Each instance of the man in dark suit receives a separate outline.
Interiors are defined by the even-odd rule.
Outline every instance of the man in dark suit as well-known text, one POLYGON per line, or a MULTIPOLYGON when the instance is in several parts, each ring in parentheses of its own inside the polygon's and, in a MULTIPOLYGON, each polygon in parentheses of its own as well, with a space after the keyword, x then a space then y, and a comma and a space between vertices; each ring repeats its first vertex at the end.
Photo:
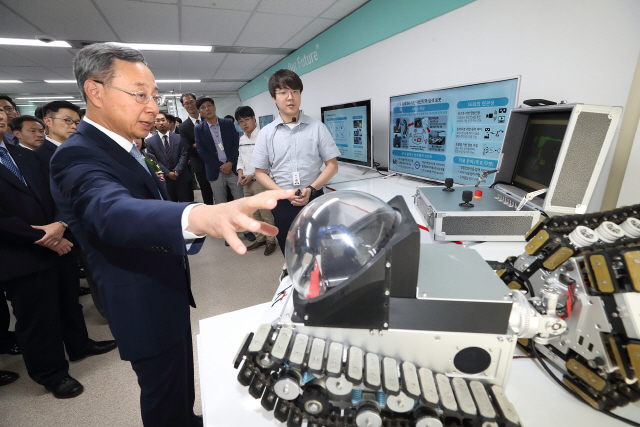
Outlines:
POLYGON ((247 250, 234 231, 238 228, 275 235, 275 228, 249 218, 256 209, 273 209, 277 199, 292 197, 293 191, 266 192, 254 197, 215 206, 169 202, 167 191, 132 142, 134 138, 147 136, 158 112, 158 89, 141 53, 128 47, 111 43, 96 43, 81 49, 74 61, 74 73, 87 107, 86 115, 76 131, 54 155, 51 161, 52 189, 53 197, 79 242, 86 251, 100 291, 110 328, 119 345, 121 358, 131 361, 141 389, 141 410, 144 426, 201 426, 203 421, 193 414, 194 393, 193 360, 189 305, 196 307, 190 289, 187 245, 194 251, 198 236, 224 237, 239 254, 247 250))
POLYGON ((187 147, 181 143, 180 136, 174 133, 169 130, 169 123, 165 114, 161 112, 156 115, 155 124, 158 132, 145 140, 147 147, 147 152, 152 155, 158 160, 158 164, 164 173, 166 186, 170 199, 175 202, 188 202, 193 201, 191 184, 192 176, 188 166, 188 158, 187 147))
POLYGON ((201 191, 202 198, 205 204, 210 205, 214 205, 213 192, 206 176, 205 166, 204 162, 198 153, 195 143, 194 128, 203 121, 196 106, 196 96, 192 93, 183 93, 180 100, 184 108, 188 112, 189 116, 179 127, 181 140, 183 144, 188 147, 189 161, 191 171, 196 178, 201 191))
MULTIPOLYGON (((96 343, 88 338, 85 322, 78 300, 77 287, 69 295, 69 288, 60 272, 60 265, 68 259, 72 243, 63 237, 65 225, 54 220, 54 206, 50 191, 48 178, 42 173, 39 161, 32 151, 0 142, 0 257, 2 264, 0 271, 0 290, 4 291, 11 302, 16 320, 16 336, 30 377, 39 384, 43 385, 58 398, 72 398, 83 392, 83 386, 68 374, 69 365, 65 357, 65 347, 71 361, 78 360, 90 355, 103 353, 116 348, 113 341, 96 343)), ((6 128, 6 115, 2 112, 0 116, 0 134, 4 135, 6 128)))
MULTIPOLYGON (((34 151, 42 165, 42 171, 50 178, 49 168, 50 160, 57 149, 75 132, 80 121, 80 108, 68 101, 58 100, 47 103, 42 107, 43 121, 49 132, 42 144, 34 151)), ((86 255, 75 239, 70 230, 66 230, 64 236, 74 244, 72 252, 77 262, 71 260, 64 265, 63 272, 68 276, 68 282, 76 283, 77 292, 81 297, 90 293, 94 304, 99 313, 104 317, 104 312, 95 281, 88 265, 86 255), (79 286, 78 267, 78 262, 82 265, 84 274, 89 287, 79 286)), ((56 211, 56 220, 60 220, 58 211, 56 211)))
POLYGON ((205 163, 206 175, 213 191, 215 203, 223 203, 227 201, 227 187, 231 190, 234 200, 244 197, 242 187, 237 184, 237 163, 239 152, 239 136, 233 124, 230 120, 217 118, 216 109, 213 98, 207 97, 201 97, 196 101, 196 106, 205 121, 195 127, 194 133, 197 151, 205 163))

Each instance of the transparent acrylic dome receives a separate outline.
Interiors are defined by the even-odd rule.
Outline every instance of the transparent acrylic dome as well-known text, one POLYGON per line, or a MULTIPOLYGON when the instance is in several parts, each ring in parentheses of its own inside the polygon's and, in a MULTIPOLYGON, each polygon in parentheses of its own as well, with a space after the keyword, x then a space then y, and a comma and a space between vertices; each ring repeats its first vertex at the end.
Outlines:
POLYGON ((318 198, 307 205, 297 216, 288 233, 285 249, 286 265, 293 284, 298 293, 305 298, 313 298, 340 284, 363 268, 389 241, 396 224, 400 222, 400 214, 395 211, 386 203, 370 194, 354 191, 336 191, 318 198))

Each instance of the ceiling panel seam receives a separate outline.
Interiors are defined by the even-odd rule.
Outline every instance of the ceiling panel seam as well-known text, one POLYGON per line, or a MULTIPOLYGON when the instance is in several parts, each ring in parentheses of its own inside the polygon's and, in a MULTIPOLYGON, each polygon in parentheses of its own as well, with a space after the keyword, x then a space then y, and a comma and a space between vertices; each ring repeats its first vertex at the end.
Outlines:
POLYGON ((122 42, 122 40, 109 21, 103 12, 97 4, 95 0, 90 0, 92 4, 102 18, 105 23, 109 28, 112 32, 116 38, 117 42, 122 42))

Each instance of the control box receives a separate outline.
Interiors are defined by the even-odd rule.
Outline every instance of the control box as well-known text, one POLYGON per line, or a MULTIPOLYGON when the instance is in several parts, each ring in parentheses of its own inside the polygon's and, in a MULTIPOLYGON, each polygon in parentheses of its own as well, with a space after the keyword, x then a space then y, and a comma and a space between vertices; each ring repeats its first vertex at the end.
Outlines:
POLYGON ((425 222, 434 241, 525 241, 525 235, 540 219, 540 212, 526 205, 517 211, 518 204, 497 190, 486 187, 459 186, 448 189, 440 187, 417 187, 415 202, 419 211, 425 222), (462 197, 464 191, 471 191, 473 195, 472 200, 465 204, 462 197))

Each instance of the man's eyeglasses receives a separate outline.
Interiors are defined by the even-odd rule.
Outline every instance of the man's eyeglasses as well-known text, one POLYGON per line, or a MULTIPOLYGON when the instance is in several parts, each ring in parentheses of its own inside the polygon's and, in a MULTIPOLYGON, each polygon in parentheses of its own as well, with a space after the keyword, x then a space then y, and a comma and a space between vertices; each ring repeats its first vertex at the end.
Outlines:
POLYGON ((95 82, 104 85, 104 86, 113 88, 129 94, 134 96, 136 101, 141 104, 147 104, 153 99, 155 100, 158 106, 160 106, 162 102, 162 97, 157 95, 153 96, 146 92, 141 91, 135 92, 129 91, 98 80, 92 80, 95 82))
POLYGON ((300 96, 301 92, 300 90, 291 90, 289 91, 281 90, 276 92, 276 95, 284 98, 285 97, 289 97, 287 96, 292 95, 294 97, 300 96))
POLYGON ((64 118, 48 117, 51 118, 53 120, 63 120, 65 123, 66 124, 70 126, 74 124, 77 126, 79 125, 80 121, 81 120, 73 120, 69 118, 64 118))
POLYGON ((5 113, 9 113, 17 111, 16 109, 10 106, 6 106, 8 107, 3 107, 5 113))
POLYGON ((194 104, 197 102, 194 100, 187 100, 183 102, 183 105, 189 105, 194 104))

